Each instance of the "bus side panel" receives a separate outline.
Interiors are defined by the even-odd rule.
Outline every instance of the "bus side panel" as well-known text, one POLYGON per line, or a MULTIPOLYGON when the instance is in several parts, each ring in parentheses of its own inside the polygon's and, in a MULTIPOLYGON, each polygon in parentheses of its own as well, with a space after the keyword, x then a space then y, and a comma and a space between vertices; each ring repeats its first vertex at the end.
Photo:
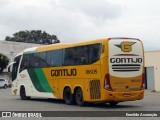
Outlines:
POLYGON ((20 87, 23 86, 24 86, 26 91, 26 95, 31 95, 31 90, 29 86, 32 86, 33 85, 31 81, 27 72, 27 70, 25 70, 23 71, 17 75, 16 81, 15 79, 12 83, 12 89, 13 95, 20 95, 20 87))
MULTIPOLYGON (((104 83, 105 75, 109 73, 108 60, 108 40, 106 40, 102 42, 102 46, 101 55, 99 62, 100 62, 99 64, 100 66, 98 67, 100 67, 98 75, 100 75, 99 79, 98 77, 97 80, 100 80, 100 86, 100 90, 97 89, 99 89, 96 85, 96 82, 95 84, 93 83, 95 79, 87 79, 85 82, 85 101, 92 102, 97 102, 106 101, 106 100, 108 97, 108 91, 104 89, 104 83), (95 89, 92 87, 91 86, 92 83, 96 88, 95 89)), ((91 67, 92 69, 92 66, 91 67)))
POLYGON ((65 87, 70 87, 72 91, 73 85, 73 80, 71 79, 59 79, 59 88, 58 86, 59 94, 59 98, 62 99, 63 99, 63 94, 65 87))
POLYGON ((31 79, 32 75, 31 77, 27 70, 23 70, 25 71, 20 72, 18 75, 16 80, 14 81, 13 82, 12 91, 14 95, 21 95, 19 94, 20 92, 20 87, 23 85, 25 88, 27 97, 28 96, 29 96, 33 97, 31 96, 38 97, 51 98, 55 98, 55 96, 51 93, 43 91, 39 91, 38 92, 37 87, 39 87, 39 84, 37 83, 35 84, 34 85, 32 80, 36 80, 32 78, 31 79))
POLYGON ((105 75, 109 73, 108 59, 107 55, 106 57, 102 58, 101 61, 101 70, 102 74, 101 83, 101 92, 102 96, 101 97, 101 101, 105 101, 108 97, 108 92, 104 87, 104 85, 105 75))
POLYGON ((87 81, 87 79, 82 79, 78 78, 78 79, 73 80, 73 87, 72 91, 74 94, 75 91, 73 90, 76 90, 76 87, 80 87, 82 90, 83 94, 84 98, 83 96, 85 102, 86 93, 85 88, 85 81, 87 81))
MULTIPOLYGON (((85 85, 85 81, 89 79, 92 80, 99 80, 101 79, 100 62, 100 61, 97 62, 92 65, 75 66, 71 66, 59 67, 43 68, 43 71, 49 84, 55 92, 54 95, 58 98, 62 99, 63 97, 63 92, 65 87, 68 86, 71 88, 73 94, 75 87, 76 87, 80 86, 84 93, 85 91, 86 93, 85 85)), ((84 98, 85 100, 85 95, 84 98)))
POLYGON ((47 81, 49 85, 52 89, 54 91, 53 94, 56 98, 59 98, 59 89, 58 88, 60 79, 59 81, 59 79, 55 79, 51 77, 51 69, 49 68, 43 68, 43 71, 47 81))
POLYGON ((100 59, 101 63, 101 98, 102 99, 96 100, 100 102, 101 101, 106 101, 108 98, 108 92, 104 87, 104 82, 106 73, 107 74, 109 74, 109 67, 108 62, 109 64, 108 53, 109 53, 108 48, 108 40, 104 40, 106 41, 103 43, 102 53, 103 52, 101 55, 101 61, 100 59))
POLYGON ((90 84, 90 79, 88 79, 84 80, 84 82, 85 88, 83 94, 85 102, 86 101, 90 101, 91 100, 90 93, 91 93, 90 90, 90 86, 89 82, 90 84))

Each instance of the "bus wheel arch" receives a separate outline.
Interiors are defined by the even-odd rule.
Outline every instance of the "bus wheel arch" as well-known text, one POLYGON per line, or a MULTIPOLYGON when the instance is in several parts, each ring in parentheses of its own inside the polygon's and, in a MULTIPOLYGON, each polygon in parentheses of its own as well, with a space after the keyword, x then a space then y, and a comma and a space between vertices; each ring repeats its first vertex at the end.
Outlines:
POLYGON ((75 98, 74 94, 72 94, 71 88, 68 86, 66 86, 63 91, 63 98, 65 102, 67 105, 71 105, 75 103, 75 98))
POLYGON ((21 85, 20 88, 20 96, 22 100, 28 100, 32 97, 26 96, 26 90, 24 85, 21 85))
POLYGON ((82 88, 78 86, 76 87, 75 87, 74 92, 75 98, 75 102, 76 100, 77 105, 82 106, 84 105, 84 101, 82 88))

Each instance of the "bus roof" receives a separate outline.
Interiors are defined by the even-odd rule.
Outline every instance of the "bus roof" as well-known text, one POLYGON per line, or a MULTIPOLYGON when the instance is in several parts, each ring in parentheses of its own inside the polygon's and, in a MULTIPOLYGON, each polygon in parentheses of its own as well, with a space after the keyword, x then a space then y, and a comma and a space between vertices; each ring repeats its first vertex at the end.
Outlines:
POLYGON ((81 45, 85 45, 89 44, 100 43, 104 41, 105 40, 105 41, 109 38, 105 38, 105 39, 100 39, 85 41, 81 42, 69 43, 59 43, 47 45, 44 45, 36 47, 28 48, 23 51, 23 53, 29 53, 40 52, 56 49, 65 48, 69 47, 73 47, 81 45))
POLYGON ((72 43, 59 43, 47 45, 38 46, 38 47, 29 48, 25 49, 22 53, 28 53, 41 52, 50 50, 57 49, 72 47, 76 47, 77 46, 90 44, 99 43, 107 42, 108 40, 115 39, 132 39, 141 41, 139 39, 133 38, 119 37, 114 37, 112 38, 108 38, 98 39, 85 41, 72 43))

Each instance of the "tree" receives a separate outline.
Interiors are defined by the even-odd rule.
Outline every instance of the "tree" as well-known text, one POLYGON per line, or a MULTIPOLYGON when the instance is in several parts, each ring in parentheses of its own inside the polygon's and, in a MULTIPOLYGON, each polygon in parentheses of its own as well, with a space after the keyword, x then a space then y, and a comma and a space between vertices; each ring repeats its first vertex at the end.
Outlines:
POLYGON ((0 53, 0 75, 2 73, 5 68, 7 68, 7 66, 9 62, 9 58, 6 56, 0 53))
POLYGON ((29 43, 44 44, 53 44, 58 43, 60 42, 56 36, 57 35, 51 35, 47 33, 44 31, 42 33, 42 30, 32 30, 30 31, 26 30, 24 31, 20 31, 13 34, 13 37, 8 36, 7 35, 5 39, 6 41, 21 42, 29 43))

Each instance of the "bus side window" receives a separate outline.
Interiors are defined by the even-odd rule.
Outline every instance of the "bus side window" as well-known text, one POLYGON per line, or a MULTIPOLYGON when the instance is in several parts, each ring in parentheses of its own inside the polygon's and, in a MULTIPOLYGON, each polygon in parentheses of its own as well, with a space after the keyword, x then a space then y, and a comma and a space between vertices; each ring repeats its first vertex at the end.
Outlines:
POLYGON ((29 55, 23 55, 22 62, 21 61, 20 71, 19 72, 23 71, 23 70, 28 68, 29 66, 29 59, 28 61, 29 55))
POLYGON ((101 51, 101 44, 92 44, 94 45, 89 45, 88 48, 89 62, 90 64, 95 62, 99 60, 101 51))
POLYGON ((51 51, 51 66, 62 66, 63 56, 63 50, 61 49, 57 50, 55 50, 51 51))
POLYGON ((87 46, 80 46, 82 47, 78 47, 79 57, 81 66, 82 65, 88 64, 88 59, 87 50, 87 46))
POLYGON ((75 65, 74 52, 74 48, 68 48, 66 49, 65 50, 64 54, 65 56, 64 61, 64 65, 70 66, 68 65, 75 65))
POLYGON ((64 49, 64 65, 70 66, 71 65, 84 65, 91 64, 99 60, 100 56, 101 46, 101 44, 97 43, 98 44, 93 44, 89 45, 81 46, 70 48, 68 48, 64 49))
POLYGON ((32 53, 33 54, 29 54, 29 68, 34 68, 35 67, 35 63, 34 54, 32 53))
POLYGON ((40 65, 38 66, 43 67, 48 67, 49 66, 47 62, 47 52, 43 52, 39 53, 39 59, 40 65))
POLYGON ((39 53, 34 53, 34 66, 35 68, 39 67, 40 63, 39 65, 39 53))
POLYGON ((49 68, 51 65, 52 61, 51 57, 52 59, 51 55, 51 51, 48 51, 47 54, 47 58, 46 62, 47 62, 49 68))

